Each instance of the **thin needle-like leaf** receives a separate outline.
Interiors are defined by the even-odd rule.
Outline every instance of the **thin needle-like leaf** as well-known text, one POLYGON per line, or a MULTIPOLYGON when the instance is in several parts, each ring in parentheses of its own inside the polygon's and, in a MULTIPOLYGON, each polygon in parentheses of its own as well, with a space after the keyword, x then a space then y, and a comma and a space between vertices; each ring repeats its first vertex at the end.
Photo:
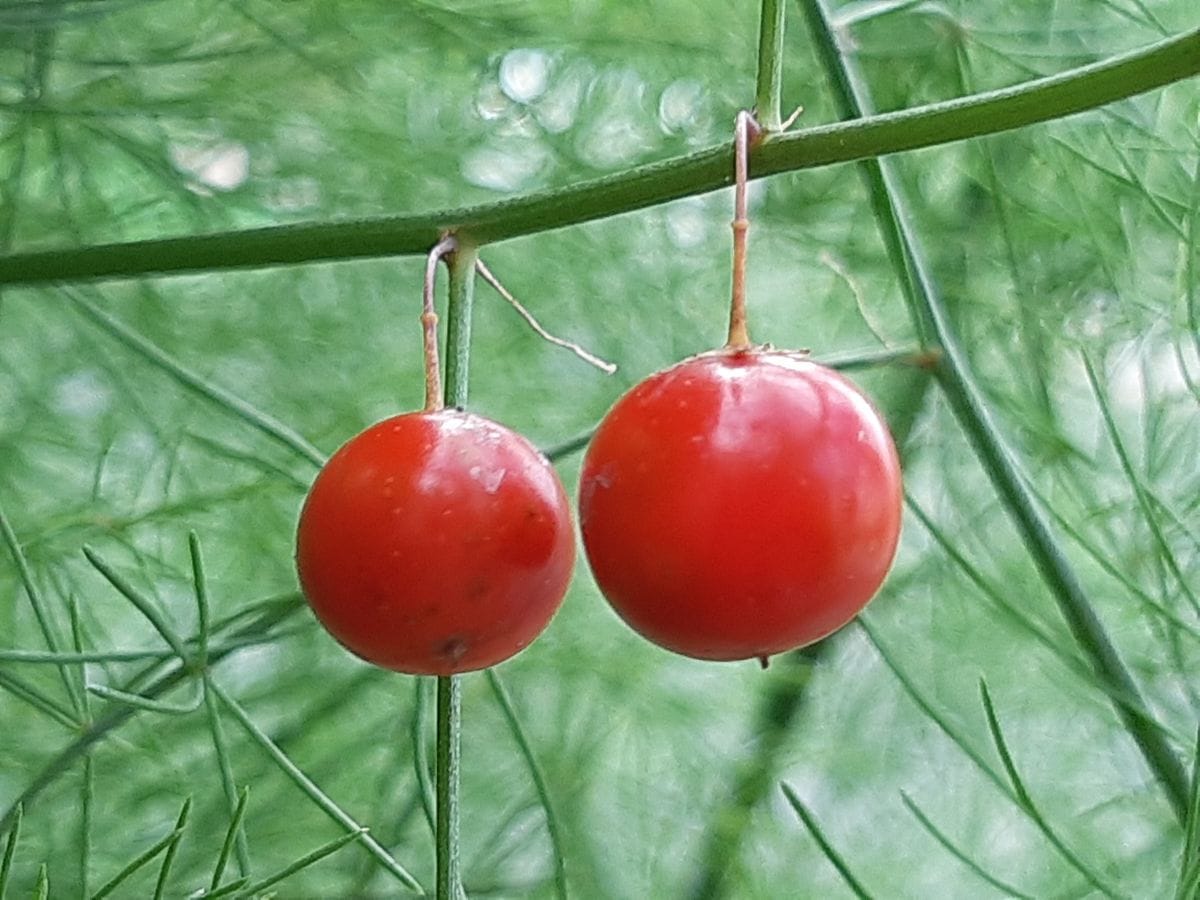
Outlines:
POLYGON ((323 454, 287 425, 259 410, 227 390, 210 382, 184 366, 145 338, 97 306, 78 292, 64 289, 76 308, 103 330, 182 385, 260 431, 319 469, 327 459, 323 454))
POLYGON ((1015 801, 1016 797, 1008 783, 983 757, 948 719, 937 710, 896 662, 870 623, 871 616, 863 613, 855 621, 909 697, 927 717, 944 733, 1006 797, 1015 801))
POLYGON ((535 786, 545 816, 554 862, 556 895, 563 900, 568 896, 564 848, 560 826, 550 797, 550 793, 544 774, 525 733, 506 689, 495 670, 490 668, 485 672, 488 682, 513 736, 517 743, 535 786))
POLYGON ((151 623, 183 663, 191 664, 191 657, 181 638, 149 599, 145 597, 90 547, 85 545, 83 549, 84 555, 94 568, 151 623))
POLYGON ((782 80, 784 64, 785 0, 762 0, 760 7, 760 18, 754 115, 759 123, 767 133, 780 132, 783 126, 782 109, 782 80))
POLYGON ((1200 601, 1193 590, 1165 536, 1142 480, 1134 469, 1132 461, 1113 416, 1090 356, 1087 351, 1081 349, 1081 356, 1088 382, 1096 399, 1107 433, 1120 462, 1121 467, 1133 492, 1144 520, 1158 549, 1159 557, 1167 567, 1194 612, 1200 616, 1200 601))
POLYGON ((131 876, 178 840, 182 832, 177 827, 133 859, 92 895, 91 900, 101 900, 114 892, 131 876))
POLYGON ((427 722, 428 694, 433 682, 426 678, 413 678, 414 694, 413 724, 410 730, 410 737, 412 744, 412 760, 421 804, 431 835, 436 835, 435 793, 432 781, 427 739, 427 722))
MULTIPOLYGON (((0 507, 0 533, 16 566, 17 573, 47 647, 53 652, 58 650, 59 646, 49 614, 16 535, 2 507, 0 507)), ((60 675, 68 695, 73 701, 77 699, 72 687, 69 675, 65 667, 59 666, 60 675)))
POLYGON ((938 828, 914 800, 905 792, 901 790, 901 798, 905 805, 927 832, 943 847, 981 879, 994 887, 1004 895, 1024 900, 1036 900, 1031 896, 995 877, 956 845, 945 833, 938 828))
MULTIPOLYGON (((86 897, 89 892, 92 844, 92 830, 94 807, 94 773, 93 756, 85 753, 81 769, 79 833, 79 893, 86 897)), ((68 594, 68 609, 70 614, 73 648, 79 653, 83 646, 82 626, 78 606, 73 594, 68 594)), ((80 696, 82 720, 89 727, 93 721, 91 706, 86 688, 86 668, 82 663, 77 666, 77 679, 81 688, 80 696)))
POLYGON ((861 900, 870 900, 871 896, 854 875, 845 861, 826 838, 816 819, 803 803, 793 788, 784 781, 780 786, 788 802, 804 824, 827 859, 836 870, 853 893, 861 900))
MULTIPOLYGON (((30 781, 0 818, 0 833, 9 826, 19 805, 28 804, 65 773, 71 770, 76 761, 116 729, 127 722, 138 710, 134 707, 122 705, 111 709, 84 728, 73 741, 49 759, 39 773, 30 781)), ((254 617, 247 620, 247 611, 243 611, 225 620, 221 627, 234 629, 234 637, 268 634, 274 625, 295 614, 303 605, 303 601, 283 598, 250 605, 248 609, 254 617)), ((192 675, 190 669, 178 663, 173 669, 155 679, 141 690, 142 695, 152 697, 160 696, 181 684, 192 675)), ((213 665, 236 651, 236 647, 227 647, 228 652, 217 653, 210 649, 210 661, 213 665)), ((143 677, 136 677, 130 681, 145 681, 143 677)))
POLYGON ((970 562, 958 547, 933 520, 913 497, 906 493, 906 505, 950 560, 1005 617, 1060 659, 1066 666, 1089 682, 1093 681, 1092 673, 1082 663, 1079 657, 1075 654, 1043 626, 1009 601, 1003 592, 988 581, 975 565, 970 562))
POLYGON ((23 817, 23 804, 17 803, 10 824, 3 854, 0 858, 0 900, 5 900, 9 880, 20 834, 23 817))
POLYGON ((1198 728, 1196 740, 1193 749, 1193 760, 1191 794, 1181 856, 1181 870, 1175 900, 1196 900, 1200 893, 1200 728, 1198 728))
POLYGON ((244 786, 238 794, 228 828, 210 880, 210 892, 217 889, 224 874, 228 861, 238 837, 242 833, 242 824, 247 807, 248 800, 249 786, 244 786))
POLYGON ((35 687, 7 672, 0 670, 0 690, 4 690, 53 719, 68 729, 73 731, 78 728, 79 723, 70 711, 35 687))
POLYGON ((188 818, 192 802, 190 796, 182 807, 176 822, 173 839, 167 846, 157 880, 154 896, 154 900, 162 900, 170 874, 188 818))
POLYGON ((1018 804, 1063 858, 1097 890, 1111 898, 1123 896, 1110 886, 1063 841, 1043 816, 1030 795, 1018 771, 1008 748, 985 681, 980 679, 980 691, 989 730, 995 747, 1015 794, 1018 804))
MULTIPOLYGON (((26 664, 75 665, 91 662, 106 663, 166 661, 177 658, 177 654, 171 650, 117 650, 102 651, 51 652, 22 650, 0 650, 0 663, 7 662, 26 664)), ((264 643, 277 641, 288 636, 310 631, 310 627, 306 625, 287 629, 280 629, 268 635, 249 636, 232 641, 215 643, 210 647, 210 655, 226 656, 231 652, 264 643)))
POLYGON ((1106 573, 1132 595, 1166 621, 1174 630, 1200 643, 1200 629, 1166 606, 1130 578, 1122 566, 1115 562, 1112 553, 1107 552, 1086 536, 1071 516, 1065 514, 1047 499, 1034 485, 1030 484, 1030 488, 1043 507, 1054 519, 1056 524, 1070 538, 1106 573))
POLYGON ((278 871, 248 886, 245 890, 246 894, 253 896, 259 894, 267 888, 316 863, 327 857, 357 838, 366 836, 368 829, 360 827, 358 830, 344 834, 325 844, 278 871))
POLYGON ((349 832, 360 838, 363 845, 382 866, 408 888, 418 892, 423 891, 420 883, 403 867, 356 822, 331 799, 283 753, 267 734, 260 729, 246 711, 219 685, 212 683, 211 689, 248 734, 267 754, 287 777, 319 808, 349 832))

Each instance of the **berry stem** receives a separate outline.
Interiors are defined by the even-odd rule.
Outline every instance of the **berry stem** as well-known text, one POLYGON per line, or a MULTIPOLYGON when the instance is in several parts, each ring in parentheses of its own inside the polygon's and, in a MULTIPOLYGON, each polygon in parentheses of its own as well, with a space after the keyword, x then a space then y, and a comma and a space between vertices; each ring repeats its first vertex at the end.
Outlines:
POLYGON ((751 347, 746 318, 745 281, 749 224, 747 202, 748 159, 751 142, 758 137, 761 132, 750 113, 743 110, 738 113, 735 124, 734 157, 735 192, 735 214, 731 225, 733 233, 733 258, 732 293, 727 348, 743 350, 751 347))
POLYGON ((446 235, 428 252, 423 287, 423 305, 421 319, 423 338, 425 381, 425 411, 434 411, 442 408, 443 404, 437 330, 438 318, 434 301, 434 292, 437 267, 441 259, 458 248, 458 241, 453 235, 446 235))

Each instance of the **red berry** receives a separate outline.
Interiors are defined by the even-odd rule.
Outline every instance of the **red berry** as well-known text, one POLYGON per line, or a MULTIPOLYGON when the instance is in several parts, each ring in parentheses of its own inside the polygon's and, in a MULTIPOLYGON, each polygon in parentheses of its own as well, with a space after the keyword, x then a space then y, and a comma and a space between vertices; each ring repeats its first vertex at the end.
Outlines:
POLYGON ((544 456, 523 437, 486 418, 454 410, 403 414, 373 425, 340 448, 318 474, 300 516, 297 540, 297 564, 301 585, 314 612, 329 632, 352 652, 377 665, 411 674, 446 675, 492 666, 518 653, 544 629, 562 602, 574 565, 574 539, 566 495, 554 470, 544 456))
POLYGON ((842 375, 790 353, 729 349, 691 358, 644 380, 619 400, 600 425, 584 460, 580 492, 580 522, 587 556, 600 590, 627 624, 655 643, 691 657, 718 660, 762 658, 817 641, 849 622, 877 592, 893 560, 899 536, 902 498, 899 461, 888 429, 869 401, 842 375))

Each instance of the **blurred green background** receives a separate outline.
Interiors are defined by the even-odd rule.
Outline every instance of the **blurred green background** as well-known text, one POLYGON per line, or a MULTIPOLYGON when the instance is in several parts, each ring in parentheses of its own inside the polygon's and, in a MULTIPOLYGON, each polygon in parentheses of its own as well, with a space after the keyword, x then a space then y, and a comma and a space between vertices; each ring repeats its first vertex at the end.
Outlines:
MULTIPOLYGON (((910 508, 895 571, 864 619, 835 636, 816 662, 713 664, 681 659, 641 641, 609 611, 582 564, 561 612, 539 642, 500 669, 557 811, 572 897, 684 897, 704 880, 713 833, 740 821, 737 774, 770 763, 722 890, 736 898, 851 896, 775 783, 790 783, 861 883, 877 897, 1006 896, 937 841, 904 797, 973 863, 1027 897, 1101 896, 1082 869, 1117 896, 1171 896, 1184 833, 1104 693, 1095 685, 989 480, 937 389, 905 368, 854 373, 890 415, 912 425, 904 447, 910 508), (978 693, 985 678, 1014 763, 1056 844, 1012 798, 978 693), (763 704, 782 695, 794 706, 786 728, 771 731, 763 704)), ((729 141, 735 111, 753 105, 758 4, 686 0, 398 0, 195 2, 0 2, 0 239, 14 251, 459 207, 584 180, 729 141)), ((1200 553, 1197 314, 1200 195, 1200 95, 1193 80, 1071 119, 895 158, 919 236, 995 417, 1055 525, 1055 535, 1181 759, 1194 755, 1200 553), (1095 366, 1099 391, 1088 383, 1082 350, 1095 366)), ((0 296, 0 501, 63 651, 71 648, 73 604, 84 649, 166 650, 156 631, 82 556, 90 545, 187 636, 197 630, 186 535, 194 529, 203 545, 215 621, 296 591, 291 540, 313 464, 157 366, 85 311, 90 303, 199 377, 282 422, 326 453, 377 418, 421 405, 420 261, 408 258, 45 288, 6 288, 0 296)), ((484 285, 477 289, 470 405, 548 447, 588 431, 622 391, 652 371, 723 341, 728 293, 730 194, 725 191, 484 248, 482 258, 547 327, 621 366, 610 378, 540 340, 484 285)), ((45 786, 27 805, 10 875, 12 896, 28 896, 45 861, 54 898, 94 889, 170 830, 186 796, 194 803, 165 896, 183 896, 207 885, 231 815, 206 714, 138 712, 71 760, 59 754, 120 702, 91 697, 80 715, 78 683, 122 686, 145 662, 100 662, 60 669, 0 656, 0 815, 39 778, 45 786)), ((213 677, 294 762, 425 885, 432 885, 432 837, 421 810, 413 759, 417 681, 371 669, 343 652, 302 608, 260 641, 221 660, 213 677)), ((1068 69, 1196 26, 1195 0, 948 0, 938 3, 841 4, 846 36, 882 110, 904 108, 1068 69)), ((748 293, 753 337, 827 357, 916 344, 859 172, 847 164, 754 183, 748 293)), ((463 869, 470 896, 553 897, 553 854, 531 773, 483 675, 464 677, 463 869)), ((251 786, 244 828, 253 877, 269 874, 342 833, 227 714, 223 726, 235 784, 251 786)), ((280 897, 399 896, 402 888, 356 843, 276 886, 280 897)), ((838 118, 801 15, 789 6, 784 97, 805 127, 838 118)), ((0 548, 0 649, 47 649, 9 547, 0 548)), ((157 860, 121 887, 118 896, 151 896, 157 860)), ((577 454, 557 464, 573 493, 577 454)), ((191 684, 159 698, 187 704, 191 684)))

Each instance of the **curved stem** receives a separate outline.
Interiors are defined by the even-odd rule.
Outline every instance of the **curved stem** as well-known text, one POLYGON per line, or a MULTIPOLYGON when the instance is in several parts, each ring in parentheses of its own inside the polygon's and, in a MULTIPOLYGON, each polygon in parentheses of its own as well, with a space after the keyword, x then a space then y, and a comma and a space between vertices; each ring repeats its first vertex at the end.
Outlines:
POLYGON ((443 407, 441 376, 438 352, 437 316, 434 298, 437 266, 443 258, 457 249, 457 240, 452 236, 447 236, 440 241, 428 252, 423 285, 423 305, 420 319, 422 327, 423 338, 425 388, 425 411, 435 411, 443 407))
MULTIPOLYGON (((583 183, 480 206, 414 215, 329 223, 312 223, 0 256, 0 284, 27 284, 243 268, 259 268, 316 261, 425 254, 450 226, 464 240, 480 245, 587 222, 718 189, 731 183, 732 148, 720 146, 583 183)), ((905 110, 783 134, 763 143, 756 154, 751 178, 869 158, 995 133, 1064 117, 1158 88, 1200 72, 1200 27, 1163 41, 1072 70, 993 91, 905 110)))

